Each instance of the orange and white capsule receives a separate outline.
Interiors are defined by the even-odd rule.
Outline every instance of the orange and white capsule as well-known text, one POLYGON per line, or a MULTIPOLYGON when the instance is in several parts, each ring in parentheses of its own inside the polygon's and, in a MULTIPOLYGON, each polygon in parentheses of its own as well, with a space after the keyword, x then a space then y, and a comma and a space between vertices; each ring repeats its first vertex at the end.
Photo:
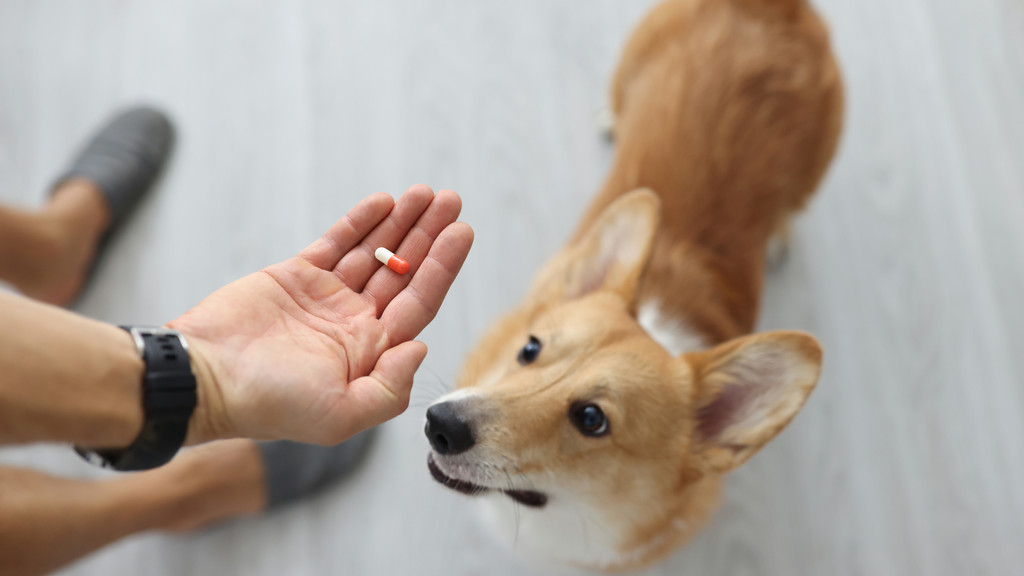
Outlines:
POLYGON ((380 247, 375 252, 375 258, 394 271, 399 274, 405 274, 409 269, 409 264, 404 260, 398 257, 393 253, 384 247, 380 247))

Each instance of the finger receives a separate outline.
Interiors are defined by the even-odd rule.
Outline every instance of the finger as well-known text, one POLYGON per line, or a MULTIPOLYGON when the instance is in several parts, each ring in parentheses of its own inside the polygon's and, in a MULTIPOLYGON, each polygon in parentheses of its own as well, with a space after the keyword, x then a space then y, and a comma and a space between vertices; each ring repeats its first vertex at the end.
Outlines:
POLYGON ((389 194, 380 192, 363 199, 347 214, 336 222, 324 235, 301 252, 299 257, 324 270, 332 270, 341 259, 387 216, 396 203, 389 194))
POLYGON ((381 319, 392 346, 413 338, 434 318, 447 292, 462 266, 472 245, 474 236, 472 228, 464 222, 455 222, 444 230, 433 244, 427 256, 406 288, 395 297, 383 312, 381 319))
POLYGON ((421 342, 411 341, 389 349, 382 354, 373 370, 368 376, 359 378, 349 383, 353 413, 346 416, 357 428, 353 433, 372 427, 399 415, 407 409, 415 373, 427 354, 427 346, 421 342))
POLYGON ((429 206, 403 240, 395 252, 410 265, 410 271, 405 274, 398 274, 384 266, 379 267, 367 283, 363 290, 363 295, 375 306, 379 317, 395 296, 409 284, 419 267, 427 256, 432 245, 440 233, 449 225, 457 220, 462 206, 461 198, 452 190, 441 190, 434 198, 429 206))
POLYGON ((360 293, 371 275, 382 265, 374 256, 375 250, 382 246, 394 251, 421 215, 427 209, 434 197, 432 190, 426 185, 416 185, 411 187, 400 197, 391 211, 366 237, 343 256, 335 268, 335 272, 348 288, 360 293))

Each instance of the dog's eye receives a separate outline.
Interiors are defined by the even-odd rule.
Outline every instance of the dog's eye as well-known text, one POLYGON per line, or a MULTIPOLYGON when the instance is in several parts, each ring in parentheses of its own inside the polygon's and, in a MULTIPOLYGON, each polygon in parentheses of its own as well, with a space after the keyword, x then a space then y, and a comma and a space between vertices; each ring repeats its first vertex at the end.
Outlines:
POLYGON ((528 342, 520 351, 517 358, 518 362, 522 365, 530 364, 536 360, 541 350, 542 346, 541 342, 535 337, 531 335, 528 342))
POLYGON ((601 436, 607 433, 609 428, 609 424, 607 418, 599 407, 593 403, 574 407, 571 413, 572 419, 577 428, 585 435, 594 437, 601 436))

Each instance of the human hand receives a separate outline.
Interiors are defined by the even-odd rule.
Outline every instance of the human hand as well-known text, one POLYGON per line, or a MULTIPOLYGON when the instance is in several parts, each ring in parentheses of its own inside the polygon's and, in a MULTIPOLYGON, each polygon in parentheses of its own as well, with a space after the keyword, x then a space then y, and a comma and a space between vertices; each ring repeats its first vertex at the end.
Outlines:
POLYGON ((320 238, 295 257, 245 277, 218 290, 169 325, 187 337, 200 400, 191 420, 187 445, 222 438, 287 439, 322 444, 336 444, 362 430, 399 415, 407 407, 414 374, 427 353, 425 344, 411 340, 433 319, 474 242, 472 228, 456 220, 461 210, 461 198, 449 189, 435 195, 427 185, 412 186, 396 201, 383 192, 364 199, 320 238), (410 264, 410 272, 400 276, 375 260, 374 250, 386 246, 410 264))

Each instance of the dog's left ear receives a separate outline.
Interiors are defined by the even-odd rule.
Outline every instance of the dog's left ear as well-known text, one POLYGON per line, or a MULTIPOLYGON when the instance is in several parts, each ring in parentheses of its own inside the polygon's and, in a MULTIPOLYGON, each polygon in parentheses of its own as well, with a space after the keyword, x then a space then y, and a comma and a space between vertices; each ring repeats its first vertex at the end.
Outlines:
POLYGON ((816 385, 821 371, 822 351, 816 339, 806 333, 789 331, 774 331, 734 339, 707 351, 687 354, 682 358, 689 363, 694 377, 694 453, 700 455, 708 472, 724 473, 742 464, 779 433, 797 414, 816 385))
POLYGON ((532 292, 535 296, 549 300, 553 298, 574 299, 599 290, 609 290, 619 295, 628 303, 633 303, 640 277, 649 259, 654 238, 660 223, 660 199, 652 190, 641 188, 623 195, 607 206, 596 219, 583 233, 578 240, 550 261, 538 276, 532 292))

